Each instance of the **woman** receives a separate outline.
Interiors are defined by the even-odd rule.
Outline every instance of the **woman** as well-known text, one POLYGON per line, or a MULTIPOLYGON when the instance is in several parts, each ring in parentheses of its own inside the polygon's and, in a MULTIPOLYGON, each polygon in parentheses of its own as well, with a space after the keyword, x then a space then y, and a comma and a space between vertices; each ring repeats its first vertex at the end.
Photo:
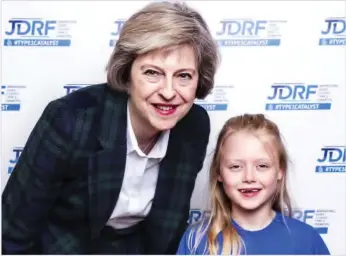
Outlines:
POLYGON ((148 5, 128 19, 123 28, 108 65, 107 83, 90 86, 49 103, 30 135, 22 154, 3 192, 2 204, 3 214, 2 247, 5 254, 37 253, 48 254, 174 254, 185 228, 189 212, 190 200, 196 177, 203 164, 210 131, 209 117, 204 109, 194 104, 195 98, 205 98, 212 88, 218 61, 217 48, 204 20, 197 12, 182 4, 165 2, 156 2, 148 5))

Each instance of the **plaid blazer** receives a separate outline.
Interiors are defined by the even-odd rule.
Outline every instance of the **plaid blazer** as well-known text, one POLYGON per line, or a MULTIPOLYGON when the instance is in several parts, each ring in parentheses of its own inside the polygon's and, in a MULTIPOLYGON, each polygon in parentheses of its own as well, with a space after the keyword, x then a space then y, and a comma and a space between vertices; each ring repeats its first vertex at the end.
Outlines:
MULTIPOLYGON (((31 133, 2 194, 2 246, 3 254, 79 254, 88 253, 88 245, 93 239, 97 238, 111 215, 117 201, 122 184, 126 161, 127 94, 112 91, 106 83, 87 87, 51 102, 46 107, 31 133)), ((207 112, 195 103, 189 112, 171 131, 167 153, 160 165, 157 187, 150 213, 145 219, 141 236, 141 244, 136 246, 142 246, 144 254, 175 254, 181 237, 186 228, 190 205, 190 200, 194 187, 196 178, 203 165, 210 132, 210 122, 207 112)))

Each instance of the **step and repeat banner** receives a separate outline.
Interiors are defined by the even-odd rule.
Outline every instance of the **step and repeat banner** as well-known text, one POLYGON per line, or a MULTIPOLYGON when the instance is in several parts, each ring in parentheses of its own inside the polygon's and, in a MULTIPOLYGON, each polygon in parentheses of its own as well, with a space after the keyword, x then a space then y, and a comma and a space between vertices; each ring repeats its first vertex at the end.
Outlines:
MULTIPOLYGON (((315 227, 326 242, 332 254, 345 256, 346 226, 345 218, 346 186, 346 78, 346 2, 340 1, 185 1, 191 6, 197 9, 205 18, 219 47, 222 57, 222 63, 216 75, 215 88, 205 100, 195 101, 209 112, 212 125, 207 155, 204 166, 198 177, 191 202, 190 223, 197 221, 207 214, 209 209, 205 199, 207 195, 207 174, 218 133, 225 121, 234 115, 246 113, 262 113, 277 123, 281 129, 290 156, 289 185, 294 204, 294 217, 315 227)), ((19 157, 31 130, 48 102, 91 84, 106 82, 105 66, 124 22, 131 14, 149 2, 142 1, 7 1, 2 3, 2 36, 1 127, 1 184, 3 189, 19 157)))

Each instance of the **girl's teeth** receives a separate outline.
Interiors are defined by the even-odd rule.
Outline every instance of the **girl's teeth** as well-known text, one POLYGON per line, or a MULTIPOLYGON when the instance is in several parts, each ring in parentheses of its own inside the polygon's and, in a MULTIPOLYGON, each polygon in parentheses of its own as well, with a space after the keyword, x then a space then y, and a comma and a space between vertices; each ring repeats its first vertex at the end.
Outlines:
POLYGON ((243 189, 239 191, 243 192, 241 193, 250 192, 257 192, 260 190, 258 189, 243 189))

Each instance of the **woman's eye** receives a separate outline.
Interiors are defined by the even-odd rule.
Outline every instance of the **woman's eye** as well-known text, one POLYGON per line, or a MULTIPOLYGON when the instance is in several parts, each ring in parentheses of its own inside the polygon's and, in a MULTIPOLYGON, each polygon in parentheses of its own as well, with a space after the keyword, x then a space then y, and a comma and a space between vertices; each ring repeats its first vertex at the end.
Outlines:
POLYGON ((180 77, 184 79, 192 79, 192 76, 188 73, 182 73, 178 75, 180 76, 180 77))
POLYGON ((150 70, 146 70, 144 74, 146 75, 153 76, 159 75, 159 72, 158 72, 154 70, 148 69, 150 70))

